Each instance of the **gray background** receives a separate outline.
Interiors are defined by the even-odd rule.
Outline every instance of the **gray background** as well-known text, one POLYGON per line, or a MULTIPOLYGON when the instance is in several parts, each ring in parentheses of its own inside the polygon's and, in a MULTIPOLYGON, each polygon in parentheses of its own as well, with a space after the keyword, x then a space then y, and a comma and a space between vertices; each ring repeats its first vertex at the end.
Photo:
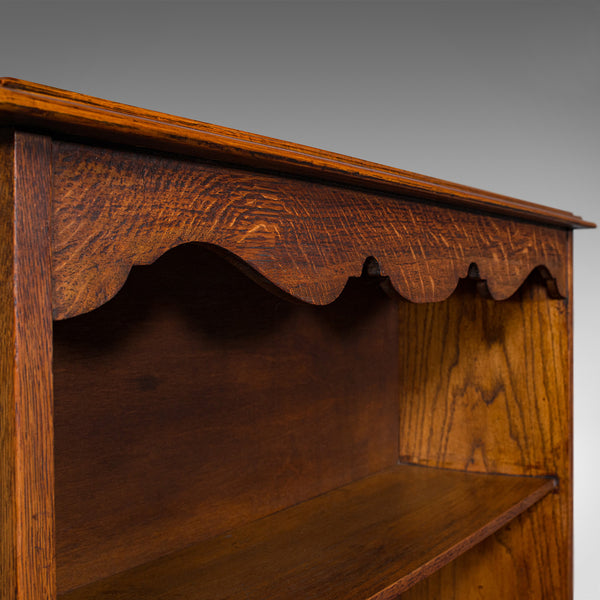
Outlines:
MULTIPOLYGON (((561 208, 600 222, 599 180, 600 136, 600 2, 506 1, 481 0, 474 2, 448 0, 412 2, 199 2, 0 2, 0 73, 136 105, 315 146, 561 208)), ((600 258, 600 235, 594 230, 575 234, 575 587, 577 600, 600 599, 598 564, 600 431, 598 341, 600 334, 596 265, 600 258)))

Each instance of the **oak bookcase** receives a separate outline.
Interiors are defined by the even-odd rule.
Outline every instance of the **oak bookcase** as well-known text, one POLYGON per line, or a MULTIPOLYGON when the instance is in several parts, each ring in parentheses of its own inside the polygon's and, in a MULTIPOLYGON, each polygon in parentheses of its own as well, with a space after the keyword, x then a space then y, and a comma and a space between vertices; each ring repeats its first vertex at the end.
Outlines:
POLYGON ((569 599, 572 595, 572 312, 572 228, 594 226, 569 213, 315 149, 139 109, 12 79, 0 82, 0 199, 1 439, 0 597, 4 600, 274 600, 461 599, 569 599))

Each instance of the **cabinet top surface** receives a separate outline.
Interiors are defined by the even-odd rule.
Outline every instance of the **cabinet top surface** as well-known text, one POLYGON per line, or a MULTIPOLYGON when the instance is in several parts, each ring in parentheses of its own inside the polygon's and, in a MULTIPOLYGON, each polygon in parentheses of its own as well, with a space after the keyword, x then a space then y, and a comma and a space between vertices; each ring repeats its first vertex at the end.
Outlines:
POLYGON ((86 138, 93 141, 133 146, 219 161, 347 185, 441 202, 461 208, 495 213, 570 228, 594 227, 594 225, 567 211, 551 208, 474 188, 310 147, 113 102, 12 78, 0 78, 0 124, 38 131, 86 138))

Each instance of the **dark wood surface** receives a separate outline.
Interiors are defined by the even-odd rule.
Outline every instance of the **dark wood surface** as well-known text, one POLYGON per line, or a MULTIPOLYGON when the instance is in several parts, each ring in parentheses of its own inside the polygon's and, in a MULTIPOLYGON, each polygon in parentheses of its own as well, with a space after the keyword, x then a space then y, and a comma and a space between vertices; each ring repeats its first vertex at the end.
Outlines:
POLYGON ((38 128, 56 134, 68 134, 158 150, 174 152, 275 171, 354 186, 430 199, 473 210, 479 210, 566 227, 588 227, 593 225, 566 211, 546 207, 481 190, 305 146, 125 105, 12 78, 1 78, 0 83, 0 123, 29 128, 38 128))
POLYGON ((397 463, 398 415, 398 332, 397 305, 374 283, 354 281, 336 303, 322 307, 293 304, 274 297, 218 256, 195 244, 176 248, 149 267, 136 267, 122 292, 106 306, 85 316, 55 323, 54 334, 57 559, 59 592, 105 577, 366 476, 397 463))
POLYGON ((349 276, 359 276, 366 258, 372 256, 400 296, 419 303, 444 300, 470 271, 485 282, 485 291, 497 300, 511 296, 534 268, 543 267, 552 296, 566 293, 566 267, 562 255, 568 230, 451 209, 430 203, 360 191, 211 164, 111 150, 70 143, 54 143, 55 177, 53 229, 53 305, 55 319, 77 315, 101 305, 119 290, 133 264, 148 264, 174 245, 192 241, 210 243, 244 261, 248 272, 304 301, 319 304, 331 303, 341 292, 349 276))
POLYGON ((50 140, 40 136, 0 131, 0 462, 0 597, 4 600, 32 600, 55 598, 54 508, 53 503, 53 466, 51 300, 49 223, 51 189, 50 140))
POLYGON ((402 465, 393 468, 301 504, 144 566, 60 596, 60 600, 99 600, 108 596, 113 600, 169 600, 180 597, 189 600, 239 599, 308 600, 390 600, 492 533, 552 490, 555 482, 550 479, 481 475, 402 465))
MULTIPOLYGON (((406 596, 412 600, 435 598, 475 600, 479 598, 570 598, 572 594, 572 432, 570 305, 569 300, 549 301, 539 281, 529 281, 510 300, 495 302, 479 297, 466 285, 444 303, 424 305, 400 304, 400 458, 405 461, 445 468, 526 475, 554 474, 560 482, 559 489, 511 527, 499 533, 471 555, 466 556, 429 581, 418 586, 406 596)), ((570 255, 570 243, 564 250, 566 258, 570 255)))

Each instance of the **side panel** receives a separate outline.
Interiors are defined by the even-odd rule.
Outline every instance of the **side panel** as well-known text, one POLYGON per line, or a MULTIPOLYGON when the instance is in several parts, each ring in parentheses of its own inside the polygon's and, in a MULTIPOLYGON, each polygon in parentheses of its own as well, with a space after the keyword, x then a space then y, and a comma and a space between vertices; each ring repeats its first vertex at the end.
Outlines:
MULTIPOLYGON (((400 461, 462 470, 525 475, 556 475, 560 487, 521 517, 447 567, 403 595, 406 600, 437 598, 464 600, 518 598, 565 600, 572 597, 572 435, 571 306, 570 293, 566 300, 550 300, 540 283, 530 279, 512 298, 498 303, 478 297, 466 285, 444 303, 425 305, 400 304, 400 341, 401 387, 400 406, 400 461)), ((570 265, 570 238, 565 250, 565 262, 570 265)))
POLYGON ((0 326, 2 334, 0 341, 0 501, 0 597, 4 600, 52 600, 55 596, 53 476, 53 453, 51 343, 51 283, 49 229, 49 215, 51 191, 51 145, 49 139, 39 136, 6 131, 1 134, 0 145, 0 326))

